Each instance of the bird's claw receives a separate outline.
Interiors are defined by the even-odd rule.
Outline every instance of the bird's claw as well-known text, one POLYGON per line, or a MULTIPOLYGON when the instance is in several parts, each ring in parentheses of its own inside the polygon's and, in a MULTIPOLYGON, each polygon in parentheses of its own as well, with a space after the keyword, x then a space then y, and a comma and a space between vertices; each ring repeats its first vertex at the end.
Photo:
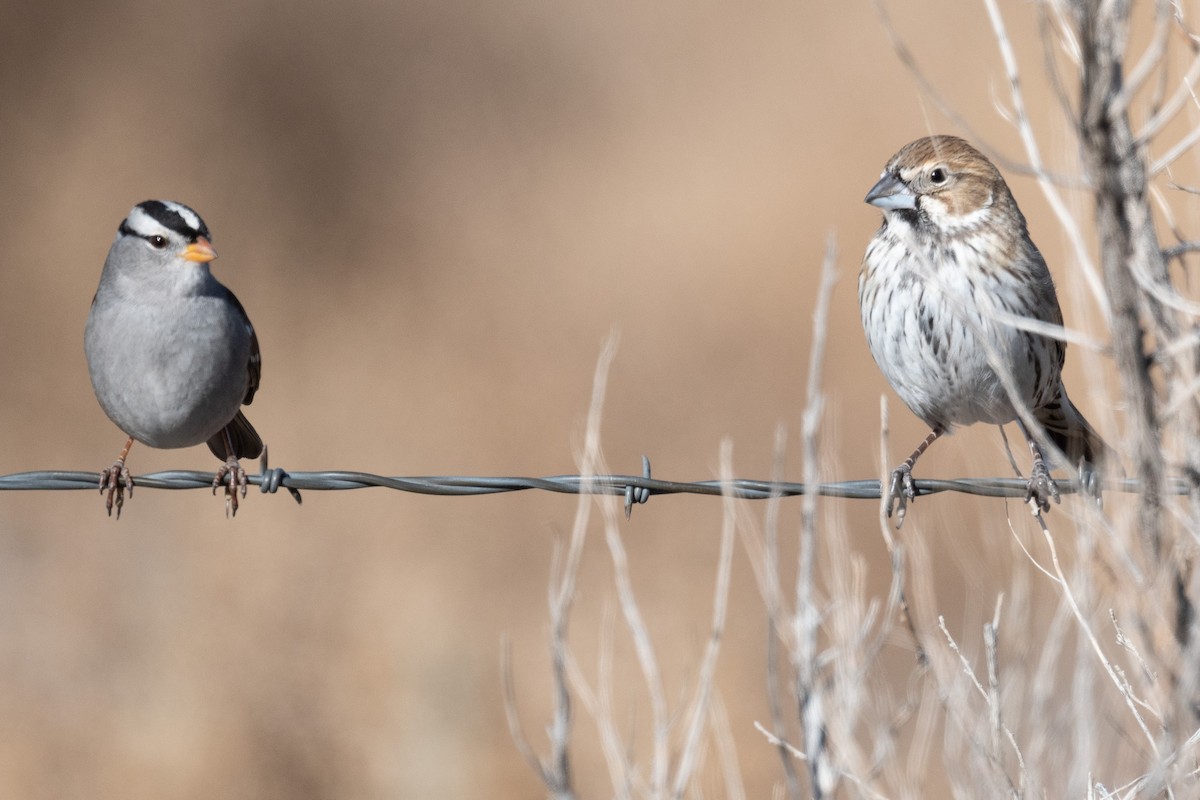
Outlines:
POLYGON ((224 486, 226 513, 227 517, 235 517, 238 509, 238 496, 239 490, 242 498, 246 498, 248 481, 246 472, 240 465, 236 458, 231 456, 217 472, 212 483, 214 496, 218 488, 224 486))
POLYGON ((1027 484, 1025 496, 1025 502, 1030 505, 1034 514, 1045 513, 1050 510, 1050 498, 1057 504, 1061 503, 1060 493, 1056 483, 1051 476, 1045 462, 1038 458, 1033 465, 1027 484))
POLYGON ((895 511, 897 518, 896 528, 899 529, 903 525, 908 503, 915 500, 916 494, 915 486, 911 472, 913 467, 909 464, 903 464, 892 472, 886 502, 886 514, 890 519, 895 511))
POLYGON ((134 485, 131 475, 123 459, 117 459, 111 466, 100 473, 99 490, 101 494, 106 494, 105 506, 108 516, 112 516, 114 506, 119 520, 125 497, 125 489, 128 489, 129 496, 132 497, 134 485))

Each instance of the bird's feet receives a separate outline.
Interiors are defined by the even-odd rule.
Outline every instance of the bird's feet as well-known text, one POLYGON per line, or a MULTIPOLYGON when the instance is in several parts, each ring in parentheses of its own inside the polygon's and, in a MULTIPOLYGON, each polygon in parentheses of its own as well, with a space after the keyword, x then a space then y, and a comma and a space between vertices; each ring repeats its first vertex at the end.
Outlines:
POLYGON ((128 489, 129 496, 132 496, 134 485, 131 475, 125 464, 124 458, 118 458, 111 466, 100 473, 99 490, 101 494, 106 494, 106 512, 111 516, 115 505, 118 520, 123 506, 125 489, 128 489))
POLYGON ((235 456, 230 455, 224 465, 216 472, 213 482, 213 494, 215 495, 218 488, 224 486, 226 511, 227 517, 236 516, 239 501, 238 497, 239 489, 242 498, 246 497, 248 481, 247 475, 235 456))
POLYGON ((899 529, 903 525, 908 503, 915 500, 916 492, 912 474, 912 464, 906 462, 892 472, 886 502, 886 513, 890 519, 895 511, 897 518, 896 528, 899 529))
POLYGON ((1034 514, 1043 513, 1050 511, 1050 498, 1057 504, 1061 503, 1060 493, 1056 483, 1050 474, 1044 459, 1035 457, 1026 489, 1025 502, 1030 505, 1034 514))

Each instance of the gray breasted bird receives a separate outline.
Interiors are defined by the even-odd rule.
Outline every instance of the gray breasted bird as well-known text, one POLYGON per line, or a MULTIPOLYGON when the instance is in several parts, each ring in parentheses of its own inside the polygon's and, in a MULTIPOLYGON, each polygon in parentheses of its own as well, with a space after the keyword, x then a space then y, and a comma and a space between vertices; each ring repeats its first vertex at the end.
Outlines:
POLYGON ((214 455, 225 462, 214 478, 213 487, 225 486, 227 512, 237 514, 238 488, 245 498, 247 479, 237 459, 259 457, 264 443, 239 409, 252 401, 260 382, 261 358, 257 336, 239 300, 210 273, 209 262, 216 258, 206 224, 195 211, 178 202, 149 200, 135 206, 119 228, 104 266, 85 329, 85 351, 94 392, 105 413, 129 438, 115 463, 101 473, 100 488, 111 516, 114 499, 119 519, 126 487, 132 495, 133 481, 124 463, 134 440, 156 448, 183 448, 205 442, 214 455))

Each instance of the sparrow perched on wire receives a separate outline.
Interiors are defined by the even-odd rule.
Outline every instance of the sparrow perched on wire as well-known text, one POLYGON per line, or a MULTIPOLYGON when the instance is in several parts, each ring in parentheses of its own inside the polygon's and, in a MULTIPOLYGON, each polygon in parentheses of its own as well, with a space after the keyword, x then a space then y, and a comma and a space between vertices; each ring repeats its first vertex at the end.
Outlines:
POLYGON ((883 210, 883 222, 868 246, 859 277, 860 312, 870 351, 883 374, 906 405, 932 429, 929 435, 892 474, 885 506, 889 517, 898 507, 898 524, 902 524, 908 501, 915 499, 912 470, 916 461, 937 438, 959 426, 982 422, 1001 425, 1015 420, 1029 444, 1033 459, 1025 500, 1048 512, 1050 499, 1060 502, 1041 442, 1052 444, 1090 487, 1102 462, 1120 469, 1106 444, 1068 398, 1061 377, 1066 343, 1048 334, 1047 326, 1062 326, 1062 316, 1052 279, 1044 260, 1029 236, 1025 219, 999 170, 982 154, 957 136, 931 136, 909 143, 893 156, 864 201, 883 210), (1041 430, 1031 431, 1017 409, 1027 409, 1041 430))
POLYGON ((179 202, 149 200, 135 206, 119 228, 107 257, 85 328, 85 351, 95 395, 106 414, 129 438, 115 463, 101 474, 100 487, 110 516, 115 502, 119 519, 126 487, 132 495, 133 481, 124 463, 135 440, 155 448, 182 448, 205 442, 215 456, 225 462, 214 478, 213 491, 224 484, 227 513, 237 514, 238 489, 245 498, 247 478, 237 459, 258 457, 263 452, 263 442, 240 409, 252 401, 260 381, 261 358, 257 336, 239 300, 210 273, 209 262, 216 258, 207 226, 196 212, 179 202))

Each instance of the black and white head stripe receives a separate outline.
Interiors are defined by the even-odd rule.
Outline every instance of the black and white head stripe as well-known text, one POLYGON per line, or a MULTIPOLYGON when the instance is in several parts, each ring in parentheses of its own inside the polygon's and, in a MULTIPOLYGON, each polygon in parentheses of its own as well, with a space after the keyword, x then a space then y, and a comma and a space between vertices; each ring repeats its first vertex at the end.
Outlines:
POLYGON ((164 228, 181 236, 188 242, 194 242, 200 237, 211 239, 207 226, 197 213, 190 208, 178 202, 170 201, 149 200, 136 205, 118 229, 121 234, 145 237, 164 228))

